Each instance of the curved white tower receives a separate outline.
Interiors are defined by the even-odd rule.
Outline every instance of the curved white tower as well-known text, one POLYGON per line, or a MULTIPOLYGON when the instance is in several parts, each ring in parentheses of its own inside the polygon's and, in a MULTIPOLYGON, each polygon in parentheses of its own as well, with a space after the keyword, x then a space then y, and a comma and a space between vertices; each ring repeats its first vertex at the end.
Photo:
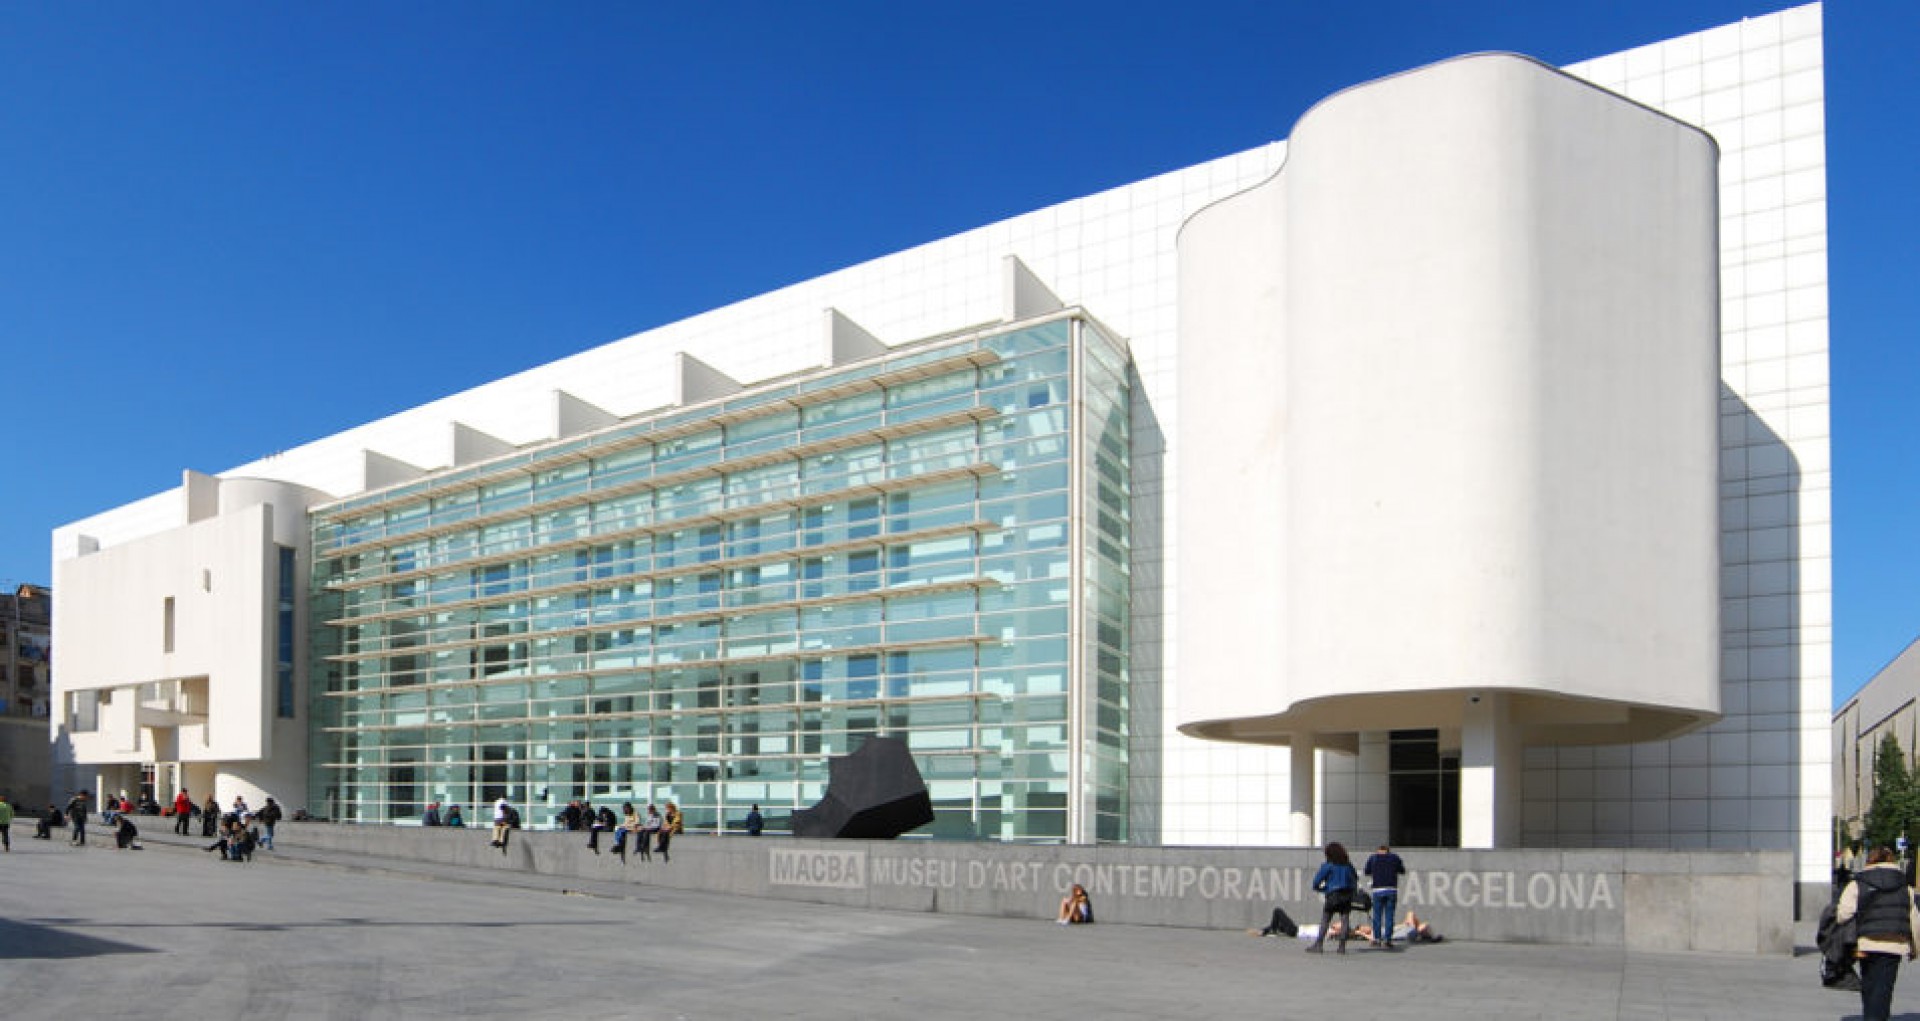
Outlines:
POLYGON ((1193 216, 1180 236, 1181 428, 1180 615, 1181 730, 1196 736, 1294 746, 1296 837, 1310 797, 1312 747, 1349 747, 1358 732, 1427 727, 1461 734, 1461 844, 1488 847, 1518 840, 1517 763, 1523 745, 1615 743, 1671 737, 1719 715, 1716 148, 1706 133, 1522 57, 1485 55, 1454 60, 1338 93, 1301 118, 1277 176, 1193 216))

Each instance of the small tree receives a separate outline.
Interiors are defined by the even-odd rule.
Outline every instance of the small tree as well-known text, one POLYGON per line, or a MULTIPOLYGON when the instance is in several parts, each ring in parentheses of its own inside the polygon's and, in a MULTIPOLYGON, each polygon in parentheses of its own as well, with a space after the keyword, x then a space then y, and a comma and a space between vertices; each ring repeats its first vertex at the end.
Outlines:
POLYGON ((1911 833, 1920 799, 1915 790, 1914 777, 1908 768, 1905 755, 1896 737, 1889 733, 1884 736, 1876 752, 1872 803, 1865 817, 1862 838, 1868 847, 1893 847, 1901 833, 1911 833))

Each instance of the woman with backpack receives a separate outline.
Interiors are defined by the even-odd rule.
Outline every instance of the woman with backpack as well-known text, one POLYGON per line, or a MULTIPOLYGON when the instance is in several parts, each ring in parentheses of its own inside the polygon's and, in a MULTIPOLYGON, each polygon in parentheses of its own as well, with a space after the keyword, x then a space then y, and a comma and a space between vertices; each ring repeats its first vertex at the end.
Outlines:
POLYGON ((1855 922, 1863 1021, 1889 1021, 1892 997, 1902 956, 1912 960, 1917 951, 1916 936, 1920 936, 1920 913, 1893 848, 1877 847, 1871 851, 1865 868, 1855 873, 1852 881, 1841 894, 1834 916, 1837 926, 1855 922))
POLYGON ((1340 917, 1339 942, 1337 953, 1345 954, 1347 940, 1352 930, 1349 915, 1353 907, 1353 896, 1358 886, 1358 877, 1342 844, 1330 841, 1324 848, 1324 861, 1314 877, 1312 889, 1325 895, 1322 920, 1317 938, 1305 951, 1311 953, 1322 953, 1324 941, 1336 914, 1340 917))

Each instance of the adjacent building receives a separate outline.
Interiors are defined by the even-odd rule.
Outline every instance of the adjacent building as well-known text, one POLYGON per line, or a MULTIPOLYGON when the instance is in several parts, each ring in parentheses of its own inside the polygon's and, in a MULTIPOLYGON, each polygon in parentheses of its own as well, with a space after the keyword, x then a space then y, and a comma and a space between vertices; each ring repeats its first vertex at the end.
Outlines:
POLYGON ((1820 7, 1811 5, 1555 70, 1518 56, 1464 57, 1344 91, 1299 117, 1292 138, 939 240, 565 358, 57 528, 55 746, 82 783, 274 796, 332 819, 406 823, 427 803, 511 797, 538 823, 574 799, 679 801, 696 829, 729 830, 754 802, 776 820, 821 795, 827 758, 876 733, 906 736, 933 791, 938 838, 1230 845, 1390 840, 1431 846, 1793 849, 1808 888, 1825 881, 1829 818, 1830 578, 1824 133, 1820 7))
POLYGON ((49 764, 46 729, 52 695, 50 615, 51 592, 43 586, 21 583, 12 594, 0 594, 0 791, 17 807, 43 805, 49 800, 49 764))
POLYGON ((1832 715, 1832 789, 1835 793, 1834 818, 1837 839, 1859 837, 1874 800, 1876 764, 1880 745, 1887 736, 1893 736, 1906 758, 1909 770, 1919 761, 1920 747, 1920 643, 1910 644, 1832 715))

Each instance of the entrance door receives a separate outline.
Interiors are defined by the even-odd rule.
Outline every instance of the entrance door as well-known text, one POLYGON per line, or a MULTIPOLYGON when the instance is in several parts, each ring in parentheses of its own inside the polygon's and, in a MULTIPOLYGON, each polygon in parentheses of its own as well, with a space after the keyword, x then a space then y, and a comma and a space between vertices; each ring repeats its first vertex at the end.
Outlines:
POLYGON ((1429 847, 1459 847, 1459 757, 1457 751, 1441 754, 1438 730, 1403 730, 1389 732, 1388 804, 1389 842, 1396 846, 1429 847))

